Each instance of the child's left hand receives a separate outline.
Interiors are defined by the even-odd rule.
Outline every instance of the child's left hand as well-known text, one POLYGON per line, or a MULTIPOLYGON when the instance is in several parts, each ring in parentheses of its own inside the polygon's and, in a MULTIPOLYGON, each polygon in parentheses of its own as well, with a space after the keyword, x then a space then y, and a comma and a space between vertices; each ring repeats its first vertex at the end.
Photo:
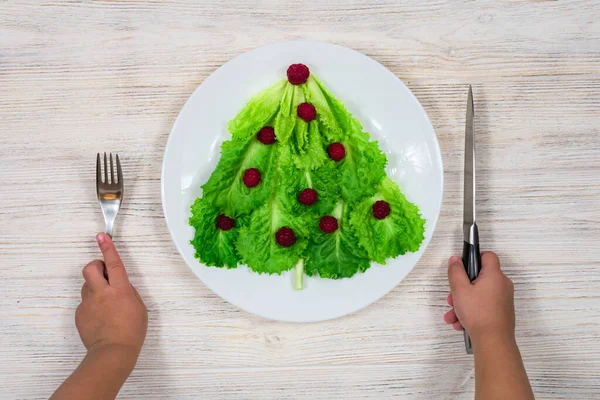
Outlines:
POLYGON ((134 365, 141 350, 146 335, 148 320, 147 310, 140 296, 129 280, 127 273, 118 253, 110 237, 104 233, 97 235, 97 240, 104 257, 104 262, 97 260, 90 263, 83 268, 83 275, 85 282, 81 291, 82 301, 76 312, 76 325, 84 345, 90 351, 110 346, 117 347, 125 353, 130 354, 134 357, 134 365))
POLYGON ((75 322, 83 343, 88 350, 86 355, 79 366, 52 395, 51 400, 89 399, 114 399, 135 366, 145 338, 148 322, 147 310, 140 296, 129 280, 127 273, 110 237, 103 233, 97 236, 97 241, 104 257, 104 262, 99 260, 93 261, 84 267, 83 274, 85 282, 81 290, 82 301, 76 311, 75 322))

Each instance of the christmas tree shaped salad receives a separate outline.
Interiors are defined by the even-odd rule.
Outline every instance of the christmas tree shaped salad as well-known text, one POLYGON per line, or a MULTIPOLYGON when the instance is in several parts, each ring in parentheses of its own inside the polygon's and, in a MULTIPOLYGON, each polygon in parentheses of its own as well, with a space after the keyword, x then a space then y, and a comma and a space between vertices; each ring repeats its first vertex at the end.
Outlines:
POLYGON ((203 188, 203 194, 191 207, 192 215, 188 223, 196 229, 192 242, 198 259, 207 266, 234 268, 244 264, 257 273, 277 274, 295 268, 297 289, 302 288, 304 273, 332 279, 347 278, 368 269, 372 261, 385 265, 387 259, 418 250, 424 238, 424 221, 417 206, 407 201, 397 185, 385 174, 386 157, 361 125, 309 70, 304 64, 293 64, 287 70, 287 80, 281 80, 254 96, 229 124, 231 139, 222 144, 220 161, 203 188))

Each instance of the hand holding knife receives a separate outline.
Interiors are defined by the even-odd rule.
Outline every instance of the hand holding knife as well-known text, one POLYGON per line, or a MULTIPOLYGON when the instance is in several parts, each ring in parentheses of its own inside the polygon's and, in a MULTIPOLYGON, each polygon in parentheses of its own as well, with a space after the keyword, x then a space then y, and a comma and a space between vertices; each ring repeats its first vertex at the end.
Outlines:
MULTIPOLYGON (((474 113, 473 97, 471 85, 469 88, 466 115, 465 146, 464 179, 464 200, 463 223, 463 235, 464 239, 463 250, 463 263, 468 276, 471 281, 476 280, 481 268, 481 260, 479 244, 478 228, 476 222, 475 160, 474 113)), ((473 354, 472 344, 468 333, 465 329, 464 334, 465 346, 467 354, 473 354)))

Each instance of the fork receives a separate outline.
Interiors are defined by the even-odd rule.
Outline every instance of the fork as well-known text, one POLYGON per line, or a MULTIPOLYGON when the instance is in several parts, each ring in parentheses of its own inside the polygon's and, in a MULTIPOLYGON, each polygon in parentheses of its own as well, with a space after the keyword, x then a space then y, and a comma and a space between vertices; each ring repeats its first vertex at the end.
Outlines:
POLYGON ((98 201, 101 207, 105 221, 106 227, 105 232, 112 238, 114 223, 122 202, 123 194, 123 180, 122 171, 118 155, 116 155, 117 181, 115 179, 112 153, 110 153, 110 165, 107 161, 107 154, 104 152, 104 175, 102 172, 101 157, 98 152, 96 167, 96 181, 98 201), (109 164, 110 166, 110 181, 109 178, 109 164), (103 174, 104 180, 101 179, 103 174))

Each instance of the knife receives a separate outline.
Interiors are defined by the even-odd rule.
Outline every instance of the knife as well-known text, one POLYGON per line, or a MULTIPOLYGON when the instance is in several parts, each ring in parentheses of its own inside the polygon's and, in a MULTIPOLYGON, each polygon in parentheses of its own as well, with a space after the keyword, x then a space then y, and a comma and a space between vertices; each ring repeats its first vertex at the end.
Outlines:
MULTIPOLYGON (((478 228, 476 222, 475 155, 474 109, 472 89, 470 84, 469 88, 466 115, 465 146, 464 183, 463 240, 463 264, 471 282, 476 279, 481 269, 481 260, 479 242, 478 228)), ((465 329, 464 334, 465 347, 467 354, 473 354, 472 344, 468 333, 465 329)))

